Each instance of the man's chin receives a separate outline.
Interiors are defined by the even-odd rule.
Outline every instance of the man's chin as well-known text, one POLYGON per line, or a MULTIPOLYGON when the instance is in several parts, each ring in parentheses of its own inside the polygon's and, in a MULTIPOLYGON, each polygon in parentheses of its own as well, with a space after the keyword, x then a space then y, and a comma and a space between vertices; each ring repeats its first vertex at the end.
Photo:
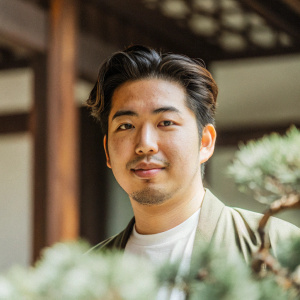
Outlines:
POLYGON ((171 198, 172 194, 170 193, 163 192, 152 188, 147 187, 145 189, 131 193, 129 196, 135 201, 142 205, 149 206, 158 205, 162 204, 171 198))

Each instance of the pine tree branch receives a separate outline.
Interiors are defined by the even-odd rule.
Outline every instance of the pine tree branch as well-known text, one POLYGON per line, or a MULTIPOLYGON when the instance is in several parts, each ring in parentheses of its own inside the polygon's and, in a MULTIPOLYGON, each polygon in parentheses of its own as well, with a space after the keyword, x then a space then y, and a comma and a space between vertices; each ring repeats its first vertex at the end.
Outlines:
POLYGON ((266 237, 265 228, 271 216, 288 209, 300 209, 300 194, 291 194, 282 198, 272 203, 261 219, 259 223, 258 231, 262 242, 261 246, 258 252, 254 255, 252 264, 252 268, 256 273, 261 274, 263 270, 267 270, 272 272, 276 276, 276 280, 279 285, 286 289, 293 287, 300 293, 300 287, 298 283, 291 277, 287 269, 283 268, 279 263, 270 253, 270 244, 266 237))
POLYGON ((262 218, 259 223, 258 230, 262 242, 260 250, 267 248, 269 248, 269 243, 266 239, 265 234, 265 227, 270 217, 278 213, 283 211, 283 210, 300 208, 300 195, 298 194, 289 194, 291 195, 284 196, 280 199, 272 203, 269 208, 264 214, 262 218))

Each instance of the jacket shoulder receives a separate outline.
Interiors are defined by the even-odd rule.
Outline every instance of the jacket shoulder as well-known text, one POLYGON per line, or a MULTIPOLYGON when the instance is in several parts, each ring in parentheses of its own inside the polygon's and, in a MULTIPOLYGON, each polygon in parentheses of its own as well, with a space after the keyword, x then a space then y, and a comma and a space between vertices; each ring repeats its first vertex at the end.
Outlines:
MULTIPOLYGON (((286 235, 287 239, 290 235, 300 235, 300 228, 288 222, 283 220, 276 217, 270 217, 269 221, 266 227, 266 232, 282 236, 284 238, 286 235)), ((238 208, 228 208, 230 209, 236 213, 240 214, 239 215, 244 221, 246 223, 255 229, 259 228, 258 227, 259 222, 263 216, 263 214, 238 208)))
POLYGON ((101 242, 92 248, 90 251, 105 250, 114 250, 112 249, 119 250, 124 250, 126 246, 128 240, 130 236, 135 222, 136 221, 133 217, 125 229, 121 232, 101 242))
MULTIPOLYGON (((292 237, 293 236, 300 236, 300 228, 288 222, 281 219, 275 217, 271 217, 265 229, 266 235, 270 242, 271 248, 276 256, 276 249, 279 243, 292 237)), ((245 232, 250 233, 257 233, 259 223, 263 215, 263 214, 245 210, 237 208, 229 208, 234 219, 236 224, 239 224, 239 229, 245 232)), ((258 236, 257 234, 254 235, 258 236)), ((261 243, 261 241, 258 242, 261 243)))

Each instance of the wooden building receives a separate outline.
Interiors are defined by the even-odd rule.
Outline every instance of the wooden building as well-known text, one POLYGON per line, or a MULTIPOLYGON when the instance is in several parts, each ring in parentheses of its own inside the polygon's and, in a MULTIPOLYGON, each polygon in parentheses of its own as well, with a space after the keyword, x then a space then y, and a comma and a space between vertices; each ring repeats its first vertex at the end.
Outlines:
MULTIPOLYGON (((86 108, 76 106, 74 89, 76 81, 80 79, 91 83, 95 81, 100 62, 113 52, 131 44, 143 44, 164 50, 202 58, 209 69, 214 62, 251 58, 281 57, 300 53, 300 2, 290 0, 89 0, 0 0, 0 72, 15 69, 30 68, 33 73, 33 106, 29 112, 0 113, 0 135, 5 135, 29 131, 33 139, 33 172, 32 201, 33 205, 32 238, 32 259, 36 258, 43 247, 64 239, 73 239, 79 236, 86 238, 92 243, 97 243, 103 238, 106 227, 108 196, 107 182, 108 178, 101 143, 101 134, 99 126, 90 118, 86 108)), ((300 125, 295 116, 294 120, 263 126, 220 128, 219 132, 218 145, 236 145, 239 141, 259 137, 272 131, 284 132, 291 122, 300 125)))

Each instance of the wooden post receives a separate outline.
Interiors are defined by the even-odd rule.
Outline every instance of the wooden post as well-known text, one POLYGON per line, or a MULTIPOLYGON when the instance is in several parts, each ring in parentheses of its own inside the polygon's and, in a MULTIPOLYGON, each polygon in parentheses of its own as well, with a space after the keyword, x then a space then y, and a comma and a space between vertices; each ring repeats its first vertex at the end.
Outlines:
POLYGON ((108 188, 109 184, 108 171, 106 164, 104 149, 102 144, 103 136, 100 125, 90 116, 90 111, 85 108, 81 108, 81 122, 80 131, 81 133, 80 154, 81 195, 80 218, 80 235, 93 245, 98 243, 106 238, 108 203, 108 188))
POLYGON ((48 164, 47 189, 47 209, 46 244, 49 245, 62 240, 74 239, 78 237, 79 227, 79 214, 78 153, 78 111, 75 104, 74 95, 74 90, 76 75, 75 67, 77 43, 76 39, 77 33, 77 17, 78 1, 74 0, 52 0, 50 11, 50 27, 48 61, 48 100, 47 140, 48 148, 47 158, 48 164))
POLYGON ((33 262, 39 257, 41 249, 46 246, 46 238, 47 234, 46 229, 46 216, 47 194, 47 175, 48 171, 47 164, 47 103, 47 62, 46 64, 47 57, 42 54, 38 54, 33 57, 32 66, 34 74, 34 102, 33 109, 30 115, 30 128, 33 138, 33 218, 32 231, 33 235, 32 242, 32 260, 33 262))

